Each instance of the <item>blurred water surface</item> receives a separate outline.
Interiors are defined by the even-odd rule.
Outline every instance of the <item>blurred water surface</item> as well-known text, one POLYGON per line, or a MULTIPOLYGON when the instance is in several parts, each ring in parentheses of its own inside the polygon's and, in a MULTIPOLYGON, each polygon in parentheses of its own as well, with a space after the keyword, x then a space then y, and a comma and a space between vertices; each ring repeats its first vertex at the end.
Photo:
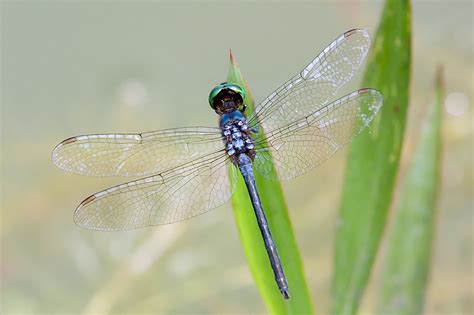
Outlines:
MULTIPOLYGON (((6 314, 19 313, 262 313, 266 310, 252 282, 228 205, 188 221, 168 226, 110 233, 81 230, 72 223, 72 213, 79 202, 91 193, 126 180, 82 177, 61 172, 50 162, 50 153, 55 144, 72 135, 102 132, 136 132, 190 125, 216 125, 217 119, 206 103, 209 90, 227 77, 228 49, 232 49, 257 102, 298 71, 334 38, 348 29, 361 26, 375 32, 382 3, 335 1, 304 3, 126 2, 65 2, 1 1, 1 258, 0 262, 1 312, 6 314)), ((471 1, 415 1, 413 5, 413 64, 410 113, 405 140, 403 163, 408 157, 418 136, 418 127, 429 102, 435 68, 438 63, 444 64, 448 99, 444 130, 444 158, 432 271, 425 313, 472 313, 472 221, 472 192, 473 10, 471 1)), ((345 152, 341 152, 330 161, 304 176, 285 184, 285 191, 313 299, 319 313, 327 313, 329 304, 332 249, 345 152)), ((362 312, 371 313, 376 286, 370 285, 362 306, 362 312)), ((345 91, 358 87, 356 78, 345 91)), ((372 280, 377 280, 377 267, 372 280)))

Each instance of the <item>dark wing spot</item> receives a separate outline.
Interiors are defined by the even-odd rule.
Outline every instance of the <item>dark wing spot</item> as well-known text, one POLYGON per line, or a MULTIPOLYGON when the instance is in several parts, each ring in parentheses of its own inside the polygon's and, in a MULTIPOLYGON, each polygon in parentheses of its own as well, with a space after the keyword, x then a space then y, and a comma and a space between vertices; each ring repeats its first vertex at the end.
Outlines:
POLYGON ((77 137, 71 137, 61 142, 62 145, 64 145, 76 142, 77 140, 78 142, 77 137))
POLYGON ((352 35, 358 31, 357 29, 353 29, 351 30, 350 30, 344 33, 344 36, 347 37, 351 36, 352 35))
POLYGON ((80 207, 86 206, 87 205, 93 202, 96 198, 96 196, 94 195, 92 195, 90 196, 84 200, 83 200, 79 206, 80 207))

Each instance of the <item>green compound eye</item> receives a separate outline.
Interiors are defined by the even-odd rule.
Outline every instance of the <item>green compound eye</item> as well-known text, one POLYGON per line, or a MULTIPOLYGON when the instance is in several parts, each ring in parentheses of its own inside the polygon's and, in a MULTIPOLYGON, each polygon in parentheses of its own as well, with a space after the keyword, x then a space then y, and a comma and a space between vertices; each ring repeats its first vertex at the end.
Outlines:
POLYGON ((245 92, 243 88, 238 85, 234 84, 230 84, 226 82, 224 82, 212 89, 209 95, 209 104, 215 111, 216 107, 214 104, 214 101, 217 95, 224 90, 231 90, 240 95, 242 99, 242 103, 245 98, 245 92))

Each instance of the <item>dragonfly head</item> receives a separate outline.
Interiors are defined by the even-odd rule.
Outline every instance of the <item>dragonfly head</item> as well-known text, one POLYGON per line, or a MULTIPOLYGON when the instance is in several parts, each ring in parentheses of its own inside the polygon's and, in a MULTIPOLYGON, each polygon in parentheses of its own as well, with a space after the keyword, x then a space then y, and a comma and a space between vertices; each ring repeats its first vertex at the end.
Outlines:
POLYGON ((210 105, 218 114, 222 114, 228 112, 236 110, 242 110, 245 97, 245 92, 243 88, 238 85, 225 82, 220 84, 210 91, 209 100, 210 105))

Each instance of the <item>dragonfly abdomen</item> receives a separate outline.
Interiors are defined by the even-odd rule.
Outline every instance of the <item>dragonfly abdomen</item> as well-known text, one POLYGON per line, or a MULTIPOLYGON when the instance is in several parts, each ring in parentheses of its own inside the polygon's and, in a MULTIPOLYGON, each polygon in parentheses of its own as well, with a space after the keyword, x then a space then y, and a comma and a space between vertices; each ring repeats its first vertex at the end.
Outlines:
POLYGON ((252 168, 252 160, 244 153, 237 155, 237 164, 247 187, 248 191, 256 217, 257 221, 264 243, 272 269, 274 274, 275 280, 281 293, 285 299, 289 299, 289 292, 287 280, 278 253, 274 240, 273 240, 269 225, 265 215, 257 189, 252 168))

